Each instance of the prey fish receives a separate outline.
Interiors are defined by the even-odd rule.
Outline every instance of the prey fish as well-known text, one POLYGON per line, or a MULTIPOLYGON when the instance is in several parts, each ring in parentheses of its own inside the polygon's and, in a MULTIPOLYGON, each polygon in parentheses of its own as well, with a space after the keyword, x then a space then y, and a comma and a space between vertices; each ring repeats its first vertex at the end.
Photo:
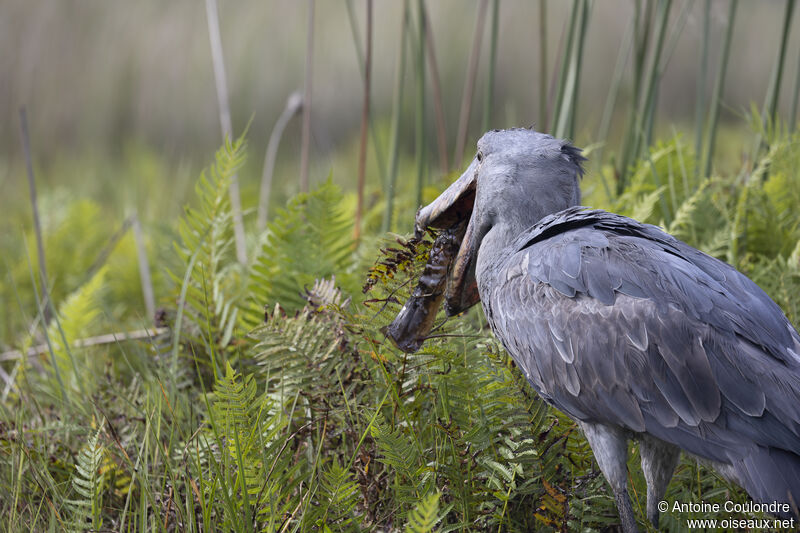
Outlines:
POLYGON ((433 243, 427 263, 411 296, 391 324, 383 328, 382 332, 402 351, 408 353, 416 352, 426 339, 432 329, 437 312, 445 298, 448 274, 463 239, 466 229, 466 221, 461 221, 440 233, 433 243))

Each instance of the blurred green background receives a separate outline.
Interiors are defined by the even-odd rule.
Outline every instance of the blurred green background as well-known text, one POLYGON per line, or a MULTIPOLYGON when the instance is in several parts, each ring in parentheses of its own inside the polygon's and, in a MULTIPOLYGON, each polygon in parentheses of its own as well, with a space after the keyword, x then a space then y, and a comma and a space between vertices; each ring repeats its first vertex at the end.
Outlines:
MULTIPOLYGON (((114 192, 137 190, 130 182, 152 179, 146 190, 129 199, 145 209, 157 182, 171 192, 185 165, 193 176, 221 141, 204 2, 193 0, 114 2, 82 0, 4 0, 0 5, 0 171, 2 202, 11 205, 25 200, 17 112, 22 104, 28 108, 34 157, 40 179, 53 186, 68 183, 78 192, 100 198, 114 192), (148 167, 125 171, 144 153, 156 160, 160 171, 148 167)), ((249 119, 250 163, 258 169, 271 130, 291 91, 303 88, 308 2, 221 0, 219 12, 234 130, 240 133, 249 119)), ((332 169, 335 181, 349 183, 356 159, 342 155, 357 141, 363 88, 345 1, 320 1, 316 7, 311 159, 311 181, 324 179, 332 169)), ((488 126, 496 128, 544 123, 539 112, 539 3, 525 0, 500 1, 495 90, 488 126)), ((722 120, 733 126, 752 102, 762 103, 781 36, 784 1, 769 0, 740 3, 723 99, 722 120)), ((575 135, 577 143, 594 143, 615 65, 633 9, 633 0, 605 0, 593 4, 587 28, 575 135)), ((476 0, 438 0, 427 4, 439 67, 451 157, 478 7, 476 0)), ((658 96, 656 128, 668 131, 673 124, 682 129, 693 124, 703 33, 703 1, 691 2, 685 25, 668 61, 658 96)), ((403 2, 375 2, 372 110, 378 125, 389 116, 403 2)), ((287 191, 275 201, 282 202, 295 185, 299 162, 300 120, 290 122, 278 154, 277 189, 287 191)), ((547 11, 548 62, 552 77, 570 17, 571 2, 550 2, 547 11)), ((779 110, 788 114, 799 61, 800 32, 791 32, 779 110)), ((711 1, 710 65, 716 65, 727 16, 727 1, 711 1)), ((402 148, 413 150, 413 80, 408 64, 404 102, 402 148)), ((481 104, 488 79, 489 23, 485 27, 474 102, 481 104)), ((426 120, 429 166, 435 163, 434 122, 429 100, 426 120)), ((482 110, 476 107, 470 122, 468 146, 481 134, 482 110)), ((365 9, 360 1, 353 5, 363 46, 365 9)), ((616 109, 623 109, 631 94, 623 85, 616 109)), ((245 189, 257 180, 258 171, 243 176, 245 189)), ((678 24, 680 4, 672 8, 669 25, 678 24)), ((625 117, 616 113, 611 132, 620 130, 625 117)), ((708 68, 706 90, 710 94, 714 68, 708 68)), ((185 200, 179 194, 171 208, 185 200)))

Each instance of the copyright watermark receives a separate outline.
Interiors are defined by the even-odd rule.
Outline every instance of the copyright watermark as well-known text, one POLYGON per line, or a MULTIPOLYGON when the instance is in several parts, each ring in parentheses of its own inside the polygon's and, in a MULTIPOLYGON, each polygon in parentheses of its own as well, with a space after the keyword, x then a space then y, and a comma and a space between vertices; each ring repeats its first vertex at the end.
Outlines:
POLYGON ((687 529, 749 529, 753 530, 770 529, 787 529, 794 530, 800 525, 795 518, 780 518, 766 517, 762 518, 746 517, 745 515, 755 513, 768 513, 772 515, 787 514, 791 512, 790 504, 775 501, 768 503, 747 502, 743 503, 728 501, 723 503, 697 502, 670 502, 663 500, 657 504, 659 512, 698 514, 702 513, 707 516, 725 515, 719 518, 687 519, 686 523, 687 529))

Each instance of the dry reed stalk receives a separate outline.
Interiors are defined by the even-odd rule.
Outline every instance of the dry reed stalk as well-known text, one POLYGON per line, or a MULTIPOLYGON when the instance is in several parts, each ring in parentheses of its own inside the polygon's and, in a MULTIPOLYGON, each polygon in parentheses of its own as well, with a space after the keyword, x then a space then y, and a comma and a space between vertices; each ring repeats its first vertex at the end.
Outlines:
POLYGON ((155 321, 155 301, 154 292, 149 264, 141 226, 138 214, 134 213, 132 219, 132 228, 137 254, 141 284, 146 313, 149 321, 155 321))
POLYGON ((264 161, 257 214, 257 229, 259 232, 265 229, 268 217, 269 200, 273 178, 274 170, 278 147, 284 131, 287 124, 296 114, 302 110, 303 104, 303 98, 301 92, 295 91, 289 96, 284 109, 277 121, 272 131, 266 152, 264 161))
MULTIPOLYGON (((123 332, 116 332, 76 340, 68 347, 75 348, 82 348, 115 343, 123 341, 153 338, 169 331, 169 328, 161 327, 162 328, 145 329, 123 332)), ((24 353, 19 350, 11 350, 0 354, 0 362, 5 361, 17 360, 25 356, 31 357, 47 353, 50 349, 48 344, 40 344, 30 348, 24 353)))
POLYGON ((36 238, 40 280, 41 285, 40 296, 40 301, 45 309, 43 313, 45 325, 49 324, 51 316, 51 306, 47 305, 49 296, 43 239, 38 207, 38 200, 33 167, 27 119, 27 114, 25 106, 19 108, 21 140, 26 164, 27 177, 29 188, 29 192, 32 208, 32 213, 36 238))
POLYGON ((456 141, 456 148, 454 158, 454 165, 459 166, 462 161, 465 147, 475 82, 479 58, 484 25, 488 6, 488 0, 481 0, 478 10, 472 48, 470 56, 466 82, 461 104, 459 123, 456 141))
POLYGON ((492 0, 492 11, 490 29, 490 40, 489 65, 485 95, 482 123, 481 132, 489 131, 489 126, 494 93, 494 87, 497 53, 497 46, 499 26, 499 0, 492 0))
MULTIPOLYGON (((233 140, 233 132, 225 70, 224 59, 221 39, 217 4, 216 0, 206 0, 206 9, 212 60, 221 126, 224 139, 233 140)), ((234 174, 231 179, 229 190, 233 220, 235 245, 237 260, 242 264, 246 264, 247 260, 244 225, 241 204, 238 180, 238 176, 234 174)))
POLYGON ((426 50, 428 59, 428 63, 431 74, 431 86, 433 93, 434 114, 441 171, 446 174, 449 170, 449 164, 447 152, 447 145, 446 126, 440 77, 438 65, 435 52, 434 37, 429 21, 430 21, 425 4, 422 4, 426 41, 426 50))

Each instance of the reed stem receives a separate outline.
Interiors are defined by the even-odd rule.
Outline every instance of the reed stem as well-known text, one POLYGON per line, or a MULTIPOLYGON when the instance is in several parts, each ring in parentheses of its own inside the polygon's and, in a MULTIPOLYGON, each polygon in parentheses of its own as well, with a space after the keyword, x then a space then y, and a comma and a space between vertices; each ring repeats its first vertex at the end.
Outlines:
POLYGON ((308 192, 309 188, 309 160, 311 128, 312 89, 313 61, 314 14, 315 8, 315 0, 308 0, 307 41, 306 48, 305 69, 302 134, 301 143, 300 186, 301 192, 308 192))
POLYGON ((407 43, 409 12, 409 5, 408 0, 404 0, 400 32, 400 45, 397 50, 397 56, 395 68, 395 85, 393 93, 389 159, 386 177, 387 182, 385 188, 387 206, 384 212, 382 228, 383 233, 390 231, 392 222, 395 196, 395 190, 398 162, 400 120, 402 109, 403 93, 405 77, 405 58, 407 43))
POLYGON ((711 0, 705 0, 703 8, 703 25, 702 48, 697 79, 695 121, 695 157, 696 165, 695 174, 699 176, 702 161, 702 157, 704 138, 704 127, 706 112, 705 106, 706 100, 706 81, 708 70, 710 31, 711 7, 711 0))
POLYGON ((368 127, 370 104, 371 67, 372 59, 372 29, 373 7, 372 0, 366 0, 366 48, 364 82, 364 90, 362 110, 360 143, 358 172, 357 203, 354 228, 354 241, 358 242, 360 238, 363 209, 364 193, 366 174, 366 162, 368 127))
POLYGON ((148 258, 138 214, 134 213, 132 219, 132 229, 136 248, 140 278, 145 309, 149 322, 154 323, 155 319, 155 300, 151 274, 148 258))
POLYGON ((459 166, 461 165, 465 148, 474 91, 475 80, 476 78, 482 38, 488 4, 488 0, 481 0, 479 5, 468 68, 464 92, 462 97, 456 141, 456 149, 454 155, 454 165, 459 166))
POLYGON ((265 155, 264 161, 257 214, 257 229, 259 232, 265 229, 268 217, 269 202, 278 147, 284 131, 287 124, 296 114, 302 110, 303 104, 303 99, 302 95, 299 91, 295 91, 288 98, 285 107, 272 130, 265 155))
POLYGON ((31 151, 26 109, 24 106, 19 109, 21 142, 26 165, 27 177, 37 246, 37 250, 40 281, 41 286, 40 293, 40 300, 43 311, 43 320, 46 326, 49 323, 52 316, 50 309, 49 300, 49 294, 43 237, 38 206, 38 200, 31 151))
POLYGON ((798 102, 800 98, 800 54, 798 54, 798 62, 793 94, 792 104, 789 116, 789 122, 790 120, 789 129, 791 133, 797 128, 798 116, 798 102))
POLYGON ((573 0, 570 19, 565 43, 566 47, 560 63, 560 72, 556 92, 556 101, 553 118, 554 132, 555 136, 563 136, 562 131, 565 129, 564 120, 562 116, 563 112, 565 94, 572 61, 572 53, 574 41, 574 36, 578 22, 581 0, 573 0))
POLYGON ((644 87, 644 101, 637 114, 637 123, 633 155, 637 158, 649 145, 649 133, 652 129, 651 124, 653 119, 658 86, 661 76, 661 59, 670 9, 672 4, 670 0, 661 0, 658 5, 656 20, 655 47, 651 55, 651 59, 644 87))
MULTIPOLYGON (((352 4, 353 0, 347 0, 346 4, 351 31, 359 67, 362 78, 365 76, 365 60, 364 53, 361 46, 361 38, 358 29, 357 18, 352 4)), ((370 137, 371 137, 373 149, 377 166, 381 174, 381 178, 384 183, 386 179, 385 172, 385 161, 381 143, 374 123, 374 119, 371 108, 368 118, 370 137)))
POLYGON ((540 127, 542 131, 548 131, 548 112, 547 107, 548 97, 547 90, 548 86, 547 43, 547 0, 540 0, 539 5, 539 115, 540 127))
MULTIPOLYGON (((608 136, 611 122, 619 95, 623 76, 628 59, 632 46, 632 38, 634 26, 633 20, 627 27, 622 39, 616 60, 608 93, 598 131, 597 138, 603 143, 598 150, 598 155, 594 158, 598 166, 602 164, 603 160, 602 156, 608 143, 608 136)), ((604 184, 609 200, 612 199, 611 192, 604 180, 604 184)))
POLYGON ((488 131, 491 115, 494 92, 496 64, 498 32, 499 28, 499 0, 492 0, 492 7, 490 29, 490 40, 489 65, 486 90, 484 96, 485 96, 481 132, 488 131))
POLYGON ((415 191, 415 199, 417 207, 422 205, 422 193, 424 182, 425 160, 425 149, 426 149, 424 120, 425 116, 425 30, 426 22, 424 12, 424 0, 418 0, 417 5, 418 26, 415 64, 416 68, 416 76, 415 85, 416 91, 415 114, 415 149, 417 177, 415 191))
POLYGON ((786 52, 791 25, 791 21, 795 5, 795 0, 787 0, 783 23, 780 45, 768 92, 767 98, 765 102, 764 112, 768 121, 775 121, 783 75, 786 52))
POLYGON ((436 58, 433 33, 425 4, 422 5, 425 22, 426 48, 431 77, 430 79, 433 96, 434 114, 441 171, 445 173, 449 172, 449 165, 447 151, 446 123, 443 105, 443 100, 439 70, 436 58))
POLYGON ((708 123, 706 129, 706 139, 702 162, 703 176, 706 177, 710 175, 713 156, 714 152, 719 114, 720 104, 730 53, 730 45, 732 40, 733 30, 737 8, 738 0, 731 0, 728 13, 728 24, 724 38, 722 55, 716 77, 710 106, 708 123))
MULTIPOLYGON (((215 82, 222 133, 225 140, 233 140, 233 132, 223 53, 219 23, 218 9, 216 0, 205 0, 206 11, 215 82)), ((247 258, 244 227, 238 179, 238 175, 234 173, 229 186, 229 192, 234 230, 234 237, 237 260, 242 264, 247 264, 247 258)))

